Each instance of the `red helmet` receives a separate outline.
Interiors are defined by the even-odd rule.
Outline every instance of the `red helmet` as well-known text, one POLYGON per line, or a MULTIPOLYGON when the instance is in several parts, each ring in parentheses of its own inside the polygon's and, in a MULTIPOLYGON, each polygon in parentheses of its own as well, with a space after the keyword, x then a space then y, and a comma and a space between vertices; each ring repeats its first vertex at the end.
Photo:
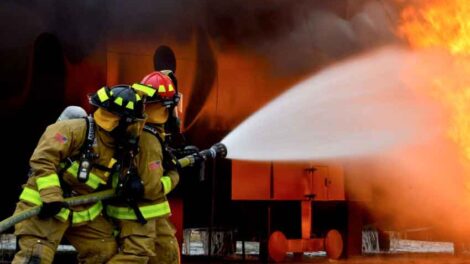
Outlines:
POLYGON ((173 106, 177 104, 179 100, 179 96, 175 86, 171 79, 166 75, 158 71, 156 71, 147 75, 141 80, 140 84, 145 86, 150 87, 155 90, 154 94, 147 98, 147 103, 152 103, 159 102, 168 107, 173 106))

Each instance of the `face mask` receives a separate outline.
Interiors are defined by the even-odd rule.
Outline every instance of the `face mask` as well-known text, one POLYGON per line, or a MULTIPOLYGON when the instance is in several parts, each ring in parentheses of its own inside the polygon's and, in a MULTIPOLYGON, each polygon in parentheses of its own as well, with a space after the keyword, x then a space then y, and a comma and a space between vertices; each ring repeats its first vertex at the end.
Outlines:
POLYGON ((122 119, 120 120, 118 126, 110 133, 118 144, 125 148, 130 149, 135 149, 138 143, 138 139, 143 129, 146 120, 140 120, 133 122, 129 123, 122 119))
POLYGON ((168 108, 167 108, 163 106, 159 103, 152 103, 146 105, 145 111, 148 116, 147 121, 149 123, 159 124, 163 124, 167 121, 169 114, 168 108))
POLYGON ((119 116, 112 113, 103 109, 104 108, 97 108, 99 109, 94 112, 94 119, 98 126, 109 132, 113 131, 119 124, 120 117, 119 116))

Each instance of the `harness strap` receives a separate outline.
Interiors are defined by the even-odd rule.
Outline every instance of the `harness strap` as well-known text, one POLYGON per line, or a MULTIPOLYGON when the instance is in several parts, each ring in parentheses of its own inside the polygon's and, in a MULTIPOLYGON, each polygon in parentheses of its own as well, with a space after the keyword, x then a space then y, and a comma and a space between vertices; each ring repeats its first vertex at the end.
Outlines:
POLYGON ((90 115, 85 118, 87 126, 85 143, 82 146, 81 150, 79 166, 77 175, 77 179, 81 182, 87 182, 92 166, 91 160, 95 157, 94 156, 92 151, 95 138, 95 131, 94 120, 90 115))
POLYGON ((175 156, 173 155, 171 150, 167 143, 164 141, 158 132, 158 130, 153 127, 145 124, 143 130, 155 136, 159 142, 162 148, 163 156, 163 164, 164 169, 174 169, 176 168, 177 160, 175 156))

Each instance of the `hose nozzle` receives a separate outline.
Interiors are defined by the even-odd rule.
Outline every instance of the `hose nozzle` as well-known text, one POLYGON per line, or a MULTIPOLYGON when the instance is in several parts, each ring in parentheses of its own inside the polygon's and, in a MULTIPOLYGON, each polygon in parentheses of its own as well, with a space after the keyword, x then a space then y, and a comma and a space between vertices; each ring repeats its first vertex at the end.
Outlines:
POLYGON ((222 143, 219 142, 219 143, 214 144, 209 150, 213 153, 212 158, 218 157, 225 158, 227 155, 227 150, 226 146, 222 143))
POLYGON ((215 159, 217 157, 225 157, 227 154, 227 149, 225 145, 221 143, 217 143, 208 149, 199 152, 199 155, 205 160, 209 158, 215 159))
POLYGON ((197 153, 192 154, 178 160, 179 167, 182 168, 187 166, 191 166, 199 162, 202 162, 208 159, 208 158, 215 159, 216 157, 220 157, 225 158, 227 154, 227 149, 225 145, 221 143, 217 143, 208 149, 203 150, 197 153))

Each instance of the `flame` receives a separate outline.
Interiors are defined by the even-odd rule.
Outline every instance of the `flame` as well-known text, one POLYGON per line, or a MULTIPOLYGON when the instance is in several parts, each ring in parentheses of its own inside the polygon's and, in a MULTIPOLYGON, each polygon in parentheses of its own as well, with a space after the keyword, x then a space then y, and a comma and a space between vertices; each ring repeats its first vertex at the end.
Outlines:
POLYGON ((466 0, 429 0, 427 1, 421 1, 419 5, 405 7, 401 13, 400 20, 398 27, 398 35, 407 40, 411 47, 417 49, 430 48, 444 50, 450 54, 454 59, 447 71, 440 76, 435 76, 432 81, 433 85, 431 93, 443 103, 450 111, 450 122, 448 130, 448 135, 459 147, 466 160, 470 160, 470 78, 470 29, 470 1, 466 0))
POLYGON ((466 0, 435 0, 433 1, 423 1, 424 5, 419 7, 411 6, 404 9, 401 15, 401 23, 398 29, 399 34, 407 39, 413 47, 435 47, 447 49, 453 54, 464 55, 470 55, 470 3, 466 0))

